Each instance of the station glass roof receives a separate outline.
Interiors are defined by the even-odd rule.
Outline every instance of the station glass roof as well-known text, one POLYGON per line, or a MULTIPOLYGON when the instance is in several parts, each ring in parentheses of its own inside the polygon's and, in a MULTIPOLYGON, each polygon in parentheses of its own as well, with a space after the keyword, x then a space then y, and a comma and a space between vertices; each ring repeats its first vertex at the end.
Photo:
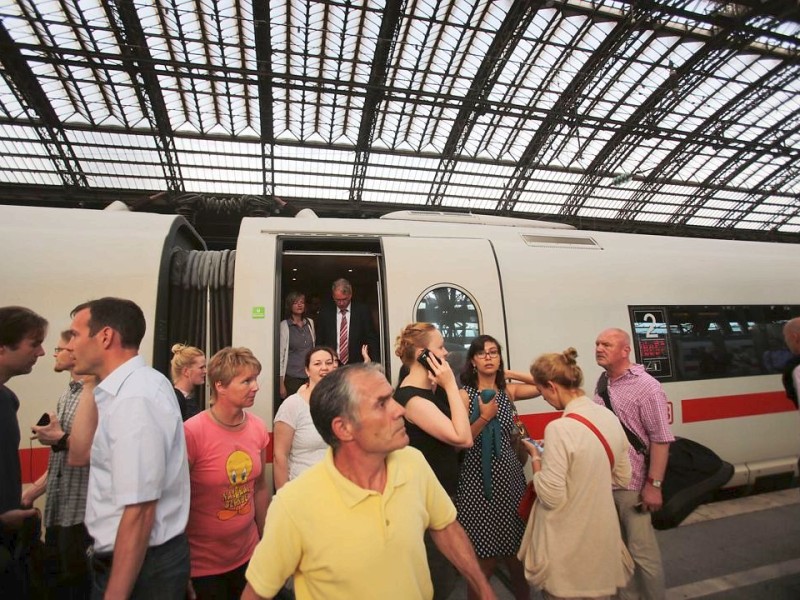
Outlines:
POLYGON ((333 212, 371 214, 412 207, 526 216, 576 224, 659 228, 674 234, 696 226, 733 238, 739 232, 800 242, 800 9, 796 2, 748 0, 738 2, 570 0, 287 0, 4 0, 0 9, 0 187, 19 204, 45 190, 60 190, 71 200, 110 190, 125 190, 173 207, 199 196, 229 203, 244 197, 269 210, 276 200, 333 212))

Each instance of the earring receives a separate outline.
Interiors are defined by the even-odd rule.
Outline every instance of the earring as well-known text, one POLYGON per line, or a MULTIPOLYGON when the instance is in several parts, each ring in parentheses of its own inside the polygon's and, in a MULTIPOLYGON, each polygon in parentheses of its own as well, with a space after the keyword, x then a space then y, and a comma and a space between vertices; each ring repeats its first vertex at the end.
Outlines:
POLYGON ((477 373, 477 368, 475 364, 473 364, 472 367, 472 371, 473 373, 477 373))

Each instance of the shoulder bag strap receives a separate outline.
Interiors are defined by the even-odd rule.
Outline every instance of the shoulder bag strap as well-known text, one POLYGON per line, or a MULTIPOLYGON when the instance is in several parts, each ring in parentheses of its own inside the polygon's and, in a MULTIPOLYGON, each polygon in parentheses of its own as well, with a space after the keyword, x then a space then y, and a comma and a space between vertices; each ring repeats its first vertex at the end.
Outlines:
POLYGON ((636 452, 643 455, 648 454, 646 445, 637 434, 630 430, 626 424, 619 417, 614 410, 611 404, 608 389, 608 374, 604 372, 598 381, 597 389, 597 393, 603 398, 606 408, 617 416, 629 442, 636 452))
POLYGON ((602 444, 609 460, 611 468, 613 471, 614 461, 613 453, 606 439, 596 427, 593 423, 581 415, 574 413, 570 413, 564 416, 581 422, 595 434, 602 444))

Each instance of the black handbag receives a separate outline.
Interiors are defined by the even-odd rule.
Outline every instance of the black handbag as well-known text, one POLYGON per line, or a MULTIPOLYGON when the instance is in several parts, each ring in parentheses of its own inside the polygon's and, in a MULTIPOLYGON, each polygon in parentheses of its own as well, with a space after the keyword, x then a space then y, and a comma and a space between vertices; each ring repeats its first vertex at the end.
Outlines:
MULTIPOLYGON (((709 448, 687 438, 677 438, 670 444, 668 464, 661 487, 663 503, 662 508, 651 515, 653 526, 660 530, 676 527, 699 505, 710 500, 715 492, 728 482, 734 473, 734 466, 723 460, 709 448)), ((639 453, 644 455, 649 466, 649 447, 620 419, 621 424, 632 447, 639 453)), ((608 409, 614 412, 608 392, 606 373, 600 376, 597 390, 608 409)))

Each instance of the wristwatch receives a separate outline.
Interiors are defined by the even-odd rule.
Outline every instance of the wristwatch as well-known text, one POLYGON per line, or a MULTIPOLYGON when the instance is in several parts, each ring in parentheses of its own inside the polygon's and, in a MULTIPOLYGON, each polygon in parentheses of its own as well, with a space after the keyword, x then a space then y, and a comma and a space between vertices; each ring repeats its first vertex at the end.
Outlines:
POLYGON ((650 484, 655 488, 661 489, 662 485, 662 480, 658 480, 654 479, 653 478, 648 476, 646 480, 646 482, 650 484))
POLYGON ((58 442, 51 447, 54 452, 59 452, 67 450, 67 441, 69 437, 70 433, 65 433, 58 441, 58 442))

